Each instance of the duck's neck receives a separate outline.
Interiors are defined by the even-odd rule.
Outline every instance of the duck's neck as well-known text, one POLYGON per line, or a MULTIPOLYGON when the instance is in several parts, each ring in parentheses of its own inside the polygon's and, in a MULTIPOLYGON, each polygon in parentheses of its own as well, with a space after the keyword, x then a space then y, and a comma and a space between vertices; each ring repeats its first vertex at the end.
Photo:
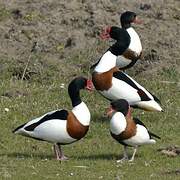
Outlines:
POLYGON ((122 28, 127 29, 131 27, 131 24, 129 23, 121 23, 122 28))
POLYGON ((88 108, 84 102, 82 102, 76 106, 73 107, 72 111, 73 113, 82 125, 87 126, 90 124, 90 113, 88 108))
POLYGON ((121 112, 118 112, 114 113, 110 121, 110 129, 112 133, 117 135, 123 132, 126 128, 127 124, 126 120, 124 116, 121 112))
POLYGON ((82 101, 80 97, 80 91, 77 91, 73 92, 70 96, 72 104, 73 108, 74 107, 80 104, 82 101))
POLYGON ((68 91, 72 104, 73 108, 74 107, 80 104, 82 101, 80 97, 80 90, 85 88, 85 86, 87 82, 88 81, 84 78, 77 78, 74 80, 69 84, 68 91))

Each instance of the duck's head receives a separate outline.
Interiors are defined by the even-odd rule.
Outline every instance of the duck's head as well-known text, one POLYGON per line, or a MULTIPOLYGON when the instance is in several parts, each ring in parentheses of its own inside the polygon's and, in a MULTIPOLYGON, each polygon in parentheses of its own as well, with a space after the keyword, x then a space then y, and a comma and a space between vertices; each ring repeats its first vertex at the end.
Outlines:
POLYGON ((120 17, 120 20, 122 28, 126 28, 126 29, 132 26, 130 25, 133 23, 137 24, 141 24, 143 22, 141 20, 137 18, 137 16, 135 12, 127 11, 123 13, 122 13, 120 17))
POLYGON ((130 109, 129 103, 124 99, 117 99, 119 100, 115 100, 111 102, 110 106, 107 111, 107 115, 109 116, 113 116, 111 115, 115 112, 121 112, 124 116, 128 116, 127 115, 130 109))
POLYGON ((70 83, 68 87, 68 91, 74 90, 73 91, 79 90, 78 91, 82 89, 92 90, 93 88, 93 86, 92 81, 84 77, 80 76, 81 77, 77 77, 73 79, 70 83))
POLYGON ((72 102, 73 107, 77 105, 81 102, 80 95, 80 90, 82 89, 86 89, 92 91, 93 89, 93 85, 92 81, 84 77, 77 77, 73 79, 70 83, 68 87, 68 92, 72 102))

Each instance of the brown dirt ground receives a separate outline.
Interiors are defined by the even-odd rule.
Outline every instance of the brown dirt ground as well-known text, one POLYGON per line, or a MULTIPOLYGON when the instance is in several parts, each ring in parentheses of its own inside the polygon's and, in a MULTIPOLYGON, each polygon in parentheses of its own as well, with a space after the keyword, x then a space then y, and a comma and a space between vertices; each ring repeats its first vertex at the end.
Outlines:
POLYGON ((114 25, 120 25, 119 20, 119 14, 127 10, 133 11, 137 13, 139 17, 143 20, 143 24, 135 27, 141 38, 144 52, 144 61, 138 63, 134 69, 138 72, 156 72, 163 67, 175 66, 180 71, 180 58, 179 54, 180 50, 180 0, 152 0, 148 1, 136 0, 90 0, 40 0, 42 1, 34 0, 0 0, 0 59, 7 59, 27 61, 27 56, 31 50, 34 42, 37 42, 38 46, 36 48, 37 53, 43 54, 44 58, 62 62, 67 58, 72 57, 80 52, 84 52, 88 50, 93 51, 84 61, 88 61, 91 64, 104 52, 111 42, 109 42, 100 47, 100 43, 104 43, 99 38, 99 34, 103 27, 114 25))

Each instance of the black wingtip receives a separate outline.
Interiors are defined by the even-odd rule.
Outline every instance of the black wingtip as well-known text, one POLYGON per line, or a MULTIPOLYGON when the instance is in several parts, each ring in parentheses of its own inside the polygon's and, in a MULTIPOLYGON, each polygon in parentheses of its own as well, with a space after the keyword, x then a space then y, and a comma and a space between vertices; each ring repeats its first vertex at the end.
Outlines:
POLYGON ((162 104, 160 100, 153 94, 151 93, 155 101, 160 105, 162 104))
POLYGON ((161 139, 161 137, 151 132, 149 132, 149 135, 152 137, 154 137, 158 139, 161 139))
POLYGON ((23 127, 25 124, 21 124, 23 125, 18 126, 16 129, 12 130, 12 133, 14 133, 23 127))
POLYGON ((15 133, 16 131, 17 130, 12 130, 12 133, 15 133))

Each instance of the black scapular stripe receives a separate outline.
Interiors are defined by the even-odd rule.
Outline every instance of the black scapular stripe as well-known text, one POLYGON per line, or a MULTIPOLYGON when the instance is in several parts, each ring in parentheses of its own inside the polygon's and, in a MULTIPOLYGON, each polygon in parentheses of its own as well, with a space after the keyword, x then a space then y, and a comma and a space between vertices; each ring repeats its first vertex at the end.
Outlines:
POLYGON ((139 89, 135 83, 127 76, 126 75, 126 74, 120 71, 115 72, 113 73, 113 77, 114 77, 125 82, 134 88, 138 90, 139 90, 139 89))
POLYGON ((153 97, 155 101, 161 105, 161 102, 156 96, 149 92, 153 97))
MULTIPOLYGON (((143 126, 147 129, 147 128, 144 123, 137 118, 133 118, 133 119, 135 123, 143 126)), ((153 137, 160 139, 161 139, 159 136, 149 131, 148 132, 148 133, 150 137, 150 139, 153 137)))
POLYGON ((162 138, 157 135, 149 131, 148 132, 150 136, 150 138, 154 137, 160 139, 162 138))
POLYGON ((120 71, 116 71, 118 72, 113 73, 113 77, 114 77, 125 82, 131 86, 132 87, 136 89, 142 101, 146 101, 151 100, 142 89, 138 88, 138 86, 127 76, 126 75, 126 74, 120 71))
POLYGON ((33 131, 37 126, 46 121, 55 119, 62 120, 67 120, 68 112, 67 110, 58 110, 54 112, 55 113, 45 115, 44 117, 37 122, 30 125, 26 127, 25 128, 26 131, 33 131))
POLYGON ((134 120, 135 124, 138 124, 144 126, 146 128, 145 124, 137 118, 134 118, 133 116, 133 122, 134 120))

